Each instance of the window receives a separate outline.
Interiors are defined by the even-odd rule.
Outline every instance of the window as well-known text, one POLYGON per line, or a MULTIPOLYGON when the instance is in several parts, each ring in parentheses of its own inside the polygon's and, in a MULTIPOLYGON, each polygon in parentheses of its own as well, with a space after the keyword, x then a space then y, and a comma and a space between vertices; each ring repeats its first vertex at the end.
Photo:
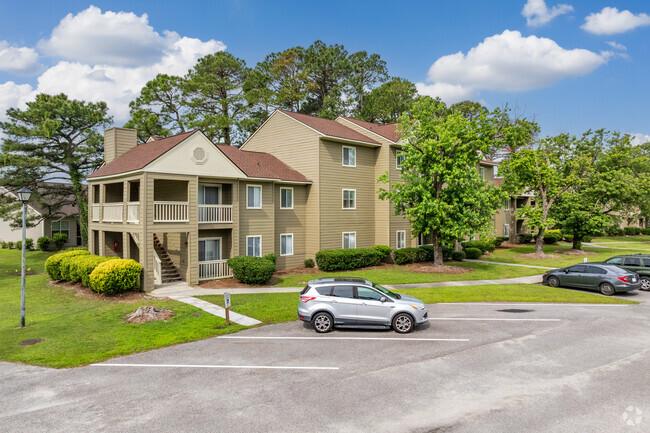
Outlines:
POLYGON ((399 170, 401 170, 401 165, 405 159, 405 156, 403 152, 397 152, 396 155, 396 168, 399 170))
POLYGON ((623 260, 623 258, 621 257, 615 257, 604 261, 604 263, 612 265, 618 265, 622 264, 623 260))
POLYGON ((198 196, 198 203, 201 204, 212 205, 220 204, 221 200, 221 188, 217 186, 199 185, 198 196))
POLYGON ((576 265, 568 268, 568 271, 571 273, 582 273, 586 271, 586 267, 588 266, 582 265, 576 265))
POLYGON ((283 209, 293 209, 293 188, 288 188, 281 187, 280 190, 281 199, 280 208, 283 209))
POLYGON ((424 245, 424 236, 423 234, 419 234, 418 237, 418 246, 420 246, 424 245))
POLYGON ((200 238, 198 243, 199 247, 199 262, 218 260, 221 260, 221 238, 200 238))
POLYGON ((343 201, 342 208, 345 209, 356 209, 356 190, 352 189, 343 189, 343 201))
POLYGON ((643 259, 644 266, 646 267, 650 267, 650 259, 643 259))
POLYGON ((607 271, 604 269, 594 266, 587 266, 587 268, 586 273, 593 274, 607 274, 607 271))
POLYGON ((333 289, 331 297, 332 296, 336 297, 349 298, 354 298, 353 286, 335 286, 333 289))
POLYGON ((283 256, 289 255, 293 255, 293 234, 281 234, 280 239, 280 255, 283 256))
POLYGON ((640 258, 631 258, 629 257, 625 259, 625 266, 641 266, 641 262, 640 258))
POLYGON ((384 296, 381 294, 369 288, 365 287, 357 287, 357 297, 358 299, 367 300, 371 300, 380 301, 384 296))
POLYGON ((356 149, 355 147, 343 146, 342 149, 342 165, 346 167, 356 167, 356 149))
POLYGON ((505 211, 509 211, 510 209, 510 198, 508 198, 504 200, 504 209, 505 211))
POLYGON ((486 172, 485 167, 481 166, 479 168, 479 173, 481 177, 482 180, 485 180, 486 178, 486 172))
POLYGON ((356 248, 356 232, 344 232, 342 238, 343 236, 342 248, 345 249, 356 248))
POLYGON ((504 231, 504 236, 510 236, 509 224, 504 224, 504 228, 503 233, 504 231))
POLYGON ((261 257, 262 243, 262 237, 258 235, 259 236, 247 236, 247 256, 261 257))
POLYGON ((51 227, 52 234, 56 233, 60 233, 64 234, 68 236, 68 238, 70 237, 69 226, 69 221, 56 221, 52 222, 51 227))
POLYGON ((252 209, 262 209, 262 187, 257 185, 247 185, 247 208, 252 209))
POLYGON ((331 296, 332 286, 322 286, 320 287, 316 287, 315 291, 316 290, 320 295, 327 296, 331 296))
POLYGON ((405 248, 405 230, 401 230, 396 232, 396 248, 398 249, 405 248))

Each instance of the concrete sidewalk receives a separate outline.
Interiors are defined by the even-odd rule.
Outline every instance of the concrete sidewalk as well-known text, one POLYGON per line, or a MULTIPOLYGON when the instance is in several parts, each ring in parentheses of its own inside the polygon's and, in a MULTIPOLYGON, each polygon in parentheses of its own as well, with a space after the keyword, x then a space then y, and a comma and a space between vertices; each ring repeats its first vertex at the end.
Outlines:
POLYGON ((557 267, 548 267, 532 265, 520 264, 513 263, 501 262, 482 260, 468 259, 463 260, 467 262, 483 263, 499 265, 513 266, 517 267, 521 267, 537 269, 542 269, 546 270, 557 269, 557 267))

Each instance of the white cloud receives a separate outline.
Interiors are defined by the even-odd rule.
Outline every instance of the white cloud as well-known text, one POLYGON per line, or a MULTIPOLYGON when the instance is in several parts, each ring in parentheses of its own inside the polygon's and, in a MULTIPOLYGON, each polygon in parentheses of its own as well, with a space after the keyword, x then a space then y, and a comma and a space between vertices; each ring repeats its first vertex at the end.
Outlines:
POLYGON ((628 51, 627 50, 627 48, 625 45, 618 43, 614 41, 608 41, 605 43, 617 51, 624 52, 628 51))
POLYGON ((0 41, 0 71, 3 71, 19 75, 29 75, 34 74, 40 71, 42 67, 38 60, 38 54, 33 48, 23 47, 11 47, 7 41, 0 41))
POLYGON ((630 134, 630 141, 632 145, 639 145, 648 142, 650 142, 650 135, 639 133, 632 133, 634 134, 630 134))
POLYGON ((573 11, 573 7, 571 5, 563 4, 559 4, 554 6, 549 9, 544 0, 528 0, 522 11, 522 15, 526 18, 528 26, 541 26, 548 23, 556 17, 560 15, 569 13, 573 11))
POLYGON ((13 81, 9 81, 4 83, 0 84, 0 121, 6 120, 6 113, 7 109, 14 107, 25 108, 25 102, 33 90, 31 85, 27 84, 17 84, 13 81))
POLYGON ((430 68, 428 74, 428 81, 434 85, 442 84, 460 86, 467 92, 474 90, 523 91, 550 86, 567 77, 586 75, 605 63, 614 54, 608 51, 599 54, 583 49, 564 49, 551 39, 533 36, 523 37, 520 32, 507 30, 502 33, 489 37, 465 54, 461 52, 439 58, 430 68))
POLYGON ((608 35, 628 32, 638 27, 650 25, 650 15, 644 13, 634 14, 628 10, 619 11, 616 7, 606 7, 597 13, 592 13, 585 18, 585 23, 580 27, 584 30, 590 33, 600 35, 608 35))
POLYGON ((420 83, 416 83, 417 92, 421 95, 430 96, 434 98, 438 97, 447 104, 451 104, 462 101, 475 98, 478 94, 475 90, 458 85, 443 83, 436 83, 430 84, 420 83))

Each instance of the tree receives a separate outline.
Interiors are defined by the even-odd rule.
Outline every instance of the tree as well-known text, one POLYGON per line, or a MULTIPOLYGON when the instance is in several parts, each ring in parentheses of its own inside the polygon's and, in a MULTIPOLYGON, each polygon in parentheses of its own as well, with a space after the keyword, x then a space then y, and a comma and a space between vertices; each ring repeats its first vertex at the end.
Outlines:
MULTIPOLYGON (((301 47, 294 47, 278 53, 273 53, 267 56, 264 61, 258 63, 254 71, 257 79, 268 91, 264 99, 269 101, 268 105, 278 108, 286 109, 292 111, 299 111, 307 96, 308 90, 307 73, 304 62, 304 49, 301 47)), ((262 85, 258 85, 257 88, 262 88, 262 85)))
POLYGON ((201 58, 187 76, 186 81, 190 111, 187 117, 189 127, 199 127, 211 140, 217 140, 229 145, 243 141, 246 135, 242 130, 242 123, 250 115, 253 105, 246 99, 246 81, 250 73, 250 69, 246 67, 245 61, 225 52, 218 52, 201 58))
MULTIPOLYGON (((482 179, 477 168, 481 155, 490 145, 491 135, 483 133, 488 130, 486 126, 495 120, 483 113, 479 119, 470 119, 457 112, 451 112, 441 101, 422 96, 415 102, 409 115, 404 115, 400 118, 402 135, 404 161, 401 165, 401 181, 392 184, 389 189, 380 188, 379 198, 392 200, 396 215, 404 214, 409 221, 414 235, 431 235, 434 247, 434 265, 443 265, 442 245, 485 230, 492 225, 492 216, 505 198, 499 189, 487 185, 482 179)), ((380 177, 379 181, 389 183, 388 173, 380 177)))
POLYGON ((129 104, 131 118, 124 126, 128 128, 137 128, 139 142, 145 142, 151 135, 164 136, 185 132, 188 121, 188 103, 185 93, 185 80, 181 77, 159 74, 145 85, 141 91, 140 96, 129 104))
MULTIPOLYGON (((37 219, 33 217, 29 223, 34 224, 44 218, 54 218, 62 216, 61 210, 64 205, 75 204, 79 210, 79 223, 83 240, 87 241, 87 197, 83 184, 86 176, 99 167, 103 161, 103 130, 112 123, 105 102, 93 103, 70 99, 64 94, 53 95, 39 94, 33 102, 27 103, 27 109, 23 110, 11 108, 7 110, 8 121, 0 123, 0 127, 6 136, 0 156, 0 185, 12 190, 27 187, 34 191, 33 200, 40 203, 47 212, 37 219), (75 198, 70 204, 69 193, 75 198)), ((4 204, 5 214, 12 205, 4 204)))
POLYGON ((501 186, 510 194, 514 195, 527 192, 533 194, 534 205, 525 206, 517 211, 517 217, 526 219, 526 223, 531 229, 536 230, 536 241, 535 252, 539 257, 543 256, 543 240, 546 229, 553 225, 555 221, 550 217, 549 213, 557 198, 570 189, 577 181, 577 160, 572 157, 576 146, 575 138, 565 134, 543 139, 518 151, 502 162, 498 172, 505 178, 501 186))
POLYGON ((394 78, 369 92, 365 97, 359 116, 363 120, 370 122, 388 123, 392 123, 396 122, 402 114, 410 110, 414 102, 417 92, 415 85, 407 80, 399 78, 394 78))
POLYGON ((347 83, 350 89, 349 96, 355 105, 352 112, 357 115, 363 112, 364 102, 364 97, 369 89, 373 88, 377 83, 384 82, 388 79, 388 75, 386 62, 382 60, 378 54, 369 54, 365 51, 360 51, 350 55, 348 59, 350 63, 350 73, 347 79, 347 83))

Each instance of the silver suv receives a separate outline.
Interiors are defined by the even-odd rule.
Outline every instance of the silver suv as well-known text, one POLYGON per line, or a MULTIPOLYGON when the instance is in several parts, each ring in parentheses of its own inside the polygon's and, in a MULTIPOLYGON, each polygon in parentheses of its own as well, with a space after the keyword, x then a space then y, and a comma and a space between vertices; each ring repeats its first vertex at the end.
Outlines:
POLYGON ((315 280, 311 280, 300 294, 300 302, 298 308, 298 316, 301 321, 311 322, 316 332, 323 333, 331 331, 334 326, 349 327, 380 328, 392 328, 399 333, 408 333, 418 324, 428 322, 428 313, 423 301, 413 297, 394 293, 367 280, 358 278, 322 278, 315 280))

